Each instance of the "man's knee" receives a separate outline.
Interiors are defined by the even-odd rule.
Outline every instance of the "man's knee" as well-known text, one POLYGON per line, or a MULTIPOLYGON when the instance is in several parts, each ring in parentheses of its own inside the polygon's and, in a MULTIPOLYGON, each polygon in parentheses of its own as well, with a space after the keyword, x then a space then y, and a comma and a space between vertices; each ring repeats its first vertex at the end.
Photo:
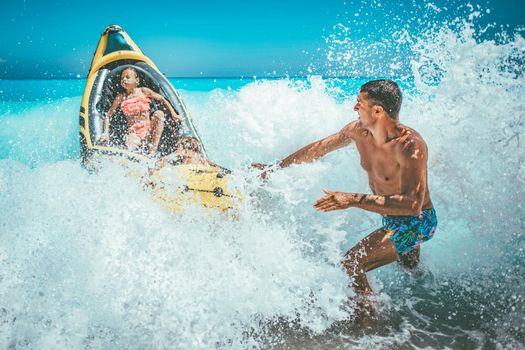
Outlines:
POLYGON ((399 261, 404 267, 409 268, 414 268, 418 266, 420 259, 420 248, 418 247, 405 254, 401 255, 399 261))
POLYGON ((341 262, 341 264, 346 270, 351 271, 357 271, 366 270, 366 254, 363 248, 355 246, 347 252, 344 258, 341 262))

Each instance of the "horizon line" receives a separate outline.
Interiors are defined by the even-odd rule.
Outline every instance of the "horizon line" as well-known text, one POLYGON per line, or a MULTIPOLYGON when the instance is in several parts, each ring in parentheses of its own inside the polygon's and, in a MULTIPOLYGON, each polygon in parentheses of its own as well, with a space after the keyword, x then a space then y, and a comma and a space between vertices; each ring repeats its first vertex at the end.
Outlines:
MULTIPOLYGON (((250 76, 164 76, 168 79, 241 79, 239 80, 248 79, 252 80, 267 79, 299 78, 320 77, 324 79, 337 78, 349 78, 358 79, 369 78, 373 78, 377 79, 379 76, 362 76, 340 75, 322 75, 310 74, 308 75, 291 75, 269 76, 256 76, 258 75, 250 76)), ((0 80, 86 80, 88 77, 54 77, 50 78, 40 77, 10 77, 6 78, 0 78, 0 80)), ((391 79, 395 77, 390 76, 391 79)))

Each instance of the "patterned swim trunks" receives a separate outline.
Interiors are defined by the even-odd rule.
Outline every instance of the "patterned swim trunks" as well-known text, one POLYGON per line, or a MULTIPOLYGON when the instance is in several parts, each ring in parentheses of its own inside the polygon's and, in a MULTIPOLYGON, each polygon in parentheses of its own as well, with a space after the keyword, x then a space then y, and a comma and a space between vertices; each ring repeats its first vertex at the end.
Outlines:
POLYGON ((435 210, 433 208, 429 209, 423 210, 419 216, 383 216, 383 228, 385 231, 387 236, 393 244, 397 252, 400 256, 409 252, 417 247, 423 242, 429 240, 433 235, 436 229, 438 223, 435 210))

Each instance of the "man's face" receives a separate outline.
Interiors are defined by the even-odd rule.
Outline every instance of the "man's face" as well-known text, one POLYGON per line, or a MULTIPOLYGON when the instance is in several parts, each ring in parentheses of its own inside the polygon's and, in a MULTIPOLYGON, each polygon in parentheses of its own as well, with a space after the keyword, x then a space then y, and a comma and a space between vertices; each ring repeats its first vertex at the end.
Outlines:
POLYGON ((374 106, 368 97, 368 92, 362 92, 358 94, 356 106, 355 104, 354 109, 358 114, 359 118, 359 123, 364 127, 372 125, 375 120, 374 114, 375 112, 374 106))
POLYGON ((121 77, 121 85, 125 90, 134 89, 138 84, 138 77, 134 70, 130 69, 127 69, 122 72, 121 77))

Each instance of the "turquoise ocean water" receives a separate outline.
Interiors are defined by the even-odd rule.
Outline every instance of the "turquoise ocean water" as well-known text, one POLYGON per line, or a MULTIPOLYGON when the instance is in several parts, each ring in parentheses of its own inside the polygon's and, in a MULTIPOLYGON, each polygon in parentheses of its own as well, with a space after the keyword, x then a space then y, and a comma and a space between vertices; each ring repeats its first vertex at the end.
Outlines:
POLYGON ((436 237, 422 246, 422 265, 413 273, 393 264, 369 273, 380 311, 378 319, 367 327, 356 324, 349 281, 338 263, 344 252, 381 224, 380 216, 353 209, 329 214, 317 213, 311 207, 324 188, 369 193, 354 147, 347 147, 313 164, 292 167, 278 172, 264 186, 247 166, 251 161, 272 162, 317 139, 333 133, 357 116, 352 109, 359 86, 369 78, 325 78, 315 75, 304 78, 252 79, 170 79, 183 97, 212 160, 234 171, 236 184, 247 194, 238 219, 233 221, 192 209, 182 216, 173 215, 151 201, 138 184, 113 167, 91 176, 79 165, 78 112, 85 80, 0 80, 0 326, 0 348, 109 349, 178 348, 182 349, 263 348, 293 349, 384 348, 516 349, 525 347, 524 264, 525 253, 523 201, 525 181, 523 131, 525 116, 523 67, 516 63, 523 59, 525 40, 519 34, 501 41, 477 41, 475 27, 466 22, 461 27, 436 27, 412 44, 410 73, 394 77, 402 84, 405 97, 400 119, 420 132, 429 146, 429 187, 440 221, 436 237))

